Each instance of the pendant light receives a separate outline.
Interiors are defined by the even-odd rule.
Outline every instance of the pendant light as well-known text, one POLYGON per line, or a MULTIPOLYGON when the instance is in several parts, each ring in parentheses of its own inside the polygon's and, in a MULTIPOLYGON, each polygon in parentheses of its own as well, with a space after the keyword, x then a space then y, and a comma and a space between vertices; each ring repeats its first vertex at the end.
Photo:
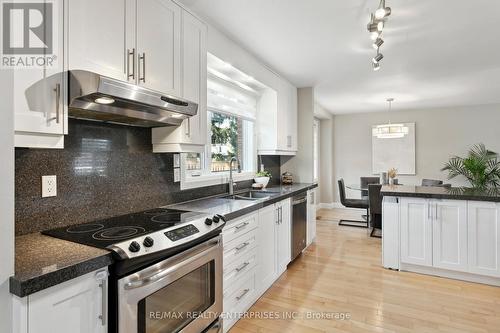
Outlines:
MULTIPOLYGON (((389 139, 402 138, 409 134, 409 128, 403 124, 392 124, 389 117, 389 123, 375 126, 372 129, 372 136, 383 139, 389 139)), ((392 103, 394 100, 394 98, 388 98, 387 101, 389 103, 388 110, 389 115, 392 108, 392 103)))
POLYGON ((372 59, 372 66, 374 71, 380 70, 380 66, 379 62, 383 59, 383 56, 380 52, 380 48, 384 42, 381 36, 386 23, 386 19, 391 13, 391 8, 386 6, 385 0, 380 0, 379 6, 375 13, 370 14, 370 20, 367 25, 367 29, 370 34, 370 37, 372 41, 372 47, 378 52, 372 59))

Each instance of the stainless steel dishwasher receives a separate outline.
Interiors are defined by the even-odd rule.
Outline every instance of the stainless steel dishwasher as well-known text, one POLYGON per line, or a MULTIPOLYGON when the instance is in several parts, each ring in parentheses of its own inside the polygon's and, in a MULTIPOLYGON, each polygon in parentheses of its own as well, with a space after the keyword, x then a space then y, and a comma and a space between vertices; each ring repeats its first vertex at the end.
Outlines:
POLYGON ((292 231, 291 244, 292 260, 294 260, 304 249, 306 245, 307 219, 307 193, 305 192, 297 195, 293 197, 292 202, 293 211, 292 212, 292 231))

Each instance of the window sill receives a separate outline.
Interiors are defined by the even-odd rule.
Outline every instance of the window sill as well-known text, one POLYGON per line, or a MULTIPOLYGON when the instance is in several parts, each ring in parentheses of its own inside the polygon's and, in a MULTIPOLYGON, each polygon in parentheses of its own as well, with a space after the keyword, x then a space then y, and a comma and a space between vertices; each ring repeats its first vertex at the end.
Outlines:
MULTIPOLYGON (((181 190, 191 189, 196 188, 214 185, 227 184, 229 181, 229 173, 222 173, 215 175, 207 175, 195 176, 195 177, 183 175, 180 186, 181 190)), ((233 181, 241 181, 250 180, 255 177, 255 172, 244 172, 238 173, 234 172, 233 175, 233 181)))

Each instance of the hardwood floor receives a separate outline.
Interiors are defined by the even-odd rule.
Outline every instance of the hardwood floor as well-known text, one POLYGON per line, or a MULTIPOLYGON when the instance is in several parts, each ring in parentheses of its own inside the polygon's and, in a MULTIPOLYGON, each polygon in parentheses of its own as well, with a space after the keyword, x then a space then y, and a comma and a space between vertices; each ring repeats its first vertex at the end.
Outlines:
POLYGON ((369 237, 366 229, 338 226, 336 221, 341 217, 353 217, 351 213, 344 210, 319 210, 318 214, 317 231, 317 240, 298 259, 291 263, 287 270, 275 283, 254 305, 249 311, 255 317, 269 311, 282 313, 295 311, 299 315, 294 319, 270 319, 248 318, 241 319, 232 329, 230 333, 267 332, 392 332, 396 333, 415 332, 447 332, 452 333, 500 332, 500 288, 490 286, 404 272, 391 271, 381 267, 381 240, 369 237), (332 312, 349 314, 350 318, 342 320, 336 319, 308 319, 303 316, 308 312, 327 315, 332 312))

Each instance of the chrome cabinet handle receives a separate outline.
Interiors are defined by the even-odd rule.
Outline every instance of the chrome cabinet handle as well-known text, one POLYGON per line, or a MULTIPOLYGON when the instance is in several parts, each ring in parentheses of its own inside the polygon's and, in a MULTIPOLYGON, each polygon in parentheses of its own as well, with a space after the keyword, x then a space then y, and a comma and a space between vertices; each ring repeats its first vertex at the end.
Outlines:
POLYGON ((145 77, 146 77, 145 73, 146 69, 145 64, 145 52, 143 52, 141 56, 140 54, 138 58, 140 64, 141 60, 142 60, 142 76, 141 78, 141 73, 139 73, 139 81, 141 81, 145 83, 146 81, 145 77))
POLYGON ((251 289, 247 289, 243 290, 242 294, 241 294, 235 298, 237 299, 235 300, 239 300, 238 301, 242 299, 250 290, 251 289))
POLYGON ((108 275, 106 271, 101 271, 96 274, 96 277, 99 281, 99 287, 101 290, 101 315, 99 315, 99 319, 101 320, 101 325, 106 327, 107 323, 107 293, 108 295, 107 288, 107 275, 108 275))
POLYGON ((54 90, 56 94, 56 123, 59 124, 60 122, 60 104, 61 90, 61 86, 58 82, 54 90))
POLYGON ((282 218, 282 207, 279 207, 279 221, 281 225, 283 221, 282 218))
POLYGON ((289 135, 287 137, 287 147, 290 148, 291 148, 292 144, 292 137, 293 136, 289 135))
POLYGON ((435 205, 435 219, 438 219, 438 206, 436 202, 435 205))
POLYGON ((275 220, 276 224, 279 224, 279 207, 277 207, 276 210, 276 222, 275 220))
POLYGON ((246 268, 249 264, 249 262, 244 262, 242 265, 236 268, 236 271, 239 272, 246 268))
POLYGON ((432 218, 431 217, 430 211, 431 207, 431 203, 428 203, 428 219, 432 218))
POLYGON ((240 224, 234 227, 236 228, 234 229, 238 230, 245 227, 250 223, 248 222, 244 222, 240 224))
POLYGON ((189 137, 191 136, 190 133, 191 135, 190 128, 190 118, 187 118, 186 121, 187 122, 186 125, 186 130, 185 135, 189 137))
POLYGON ((127 79, 131 78, 134 79, 135 79, 135 53, 136 51, 134 47, 131 52, 128 48, 127 53, 127 79), (130 75, 130 56, 132 56, 132 72, 130 75))
POLYGON ((245 242, 235 248, 238 252, 239 251, 246 247, 250 244, 249 242, 245 242))

